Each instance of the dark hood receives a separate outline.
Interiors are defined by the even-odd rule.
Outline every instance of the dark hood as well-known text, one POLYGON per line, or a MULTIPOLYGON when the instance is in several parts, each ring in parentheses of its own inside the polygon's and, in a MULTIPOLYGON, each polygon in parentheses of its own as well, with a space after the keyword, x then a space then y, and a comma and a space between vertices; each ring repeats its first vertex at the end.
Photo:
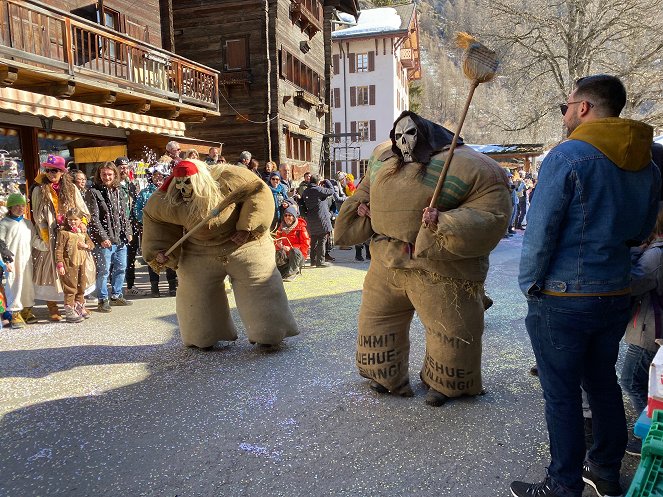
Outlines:
MULTIPOLYGON (((411 111, 403 111, 396 120, 390 132, 390 137, 392 144, 391 150, 402 159, 402 154, 396 145, 394 135, 394 131, 396 123, 405 117, 410 116, 415 123, 418 130, 417 143, 414 149, 413 154, 415 161, 422 164, 428 164, 432 156, 440 152, 450 145, 453 139, 454 133, 442 126, 426 119, 411 111)), ((457 146, 461 146, 463 142, 462 138, 458 138, 457 146)))

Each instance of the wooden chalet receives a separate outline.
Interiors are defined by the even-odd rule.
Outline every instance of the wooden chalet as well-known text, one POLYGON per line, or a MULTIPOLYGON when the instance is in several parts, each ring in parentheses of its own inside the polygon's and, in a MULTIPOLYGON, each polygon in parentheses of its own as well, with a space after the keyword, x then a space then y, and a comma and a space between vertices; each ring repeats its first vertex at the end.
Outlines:
POLYGON ((191 126, 192 135, 205 140, 218 140, 224 143, 223 154, 228 162, 237 162, 240 152, 248 149, 261 164, 268 160, 293 164, 296 178, 306 169, 319 169, 324 134, 331 131, 329 104, 331 56, 331 22, 336 10, 358 16, 358 0, 178 0, 172 3, 175 47, 178 53, 218 70, 220 74, 219 116, 191 126))
POLYGON ((218 142, 202 142, 185 136, 186 123, 199 122, 218 115, 218 71, 182 57, 161 47, 173 48, 168 38, 162 44, 162 34, 171 35, 169 4, 156 0, 82 0, 0 0, 0 167, 11 161, 20 165, 28 182, 34 177, 47 154, 54 153, 74 162, 89 175, 97 164, 124 155, 134 160, 160 157, 168 140, 178 140, 183 148, 197 148, 202 151, 218 142))

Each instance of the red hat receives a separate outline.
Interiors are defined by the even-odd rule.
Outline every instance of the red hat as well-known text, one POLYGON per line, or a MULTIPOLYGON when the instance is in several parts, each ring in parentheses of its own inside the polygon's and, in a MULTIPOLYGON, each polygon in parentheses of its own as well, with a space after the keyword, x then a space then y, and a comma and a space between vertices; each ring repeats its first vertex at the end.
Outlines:
POLYGON ((178 177, 184 177, 191 176, 198 173, 198 168, 195 163, 188 161, 185 160, 178 162, 172 170, 170 177, 166 179, 163 184, 159 189, 163 191, 167 191, 169 185, 173 178, 178 177))
POLYGON ((47 162, 41 163, 41 167, 45 169, 57 169, 62 171, 67 172, 66 164, 64 158, 59 156, 53 155, 48 155, 47 162))

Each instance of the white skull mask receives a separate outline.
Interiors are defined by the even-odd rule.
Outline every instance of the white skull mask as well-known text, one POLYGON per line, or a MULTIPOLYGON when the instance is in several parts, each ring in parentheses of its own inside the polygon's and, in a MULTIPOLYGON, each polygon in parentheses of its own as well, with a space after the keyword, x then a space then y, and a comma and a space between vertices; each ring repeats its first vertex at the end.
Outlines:
POLYGON ((394 137, 396 145, 402 153, 404 162, 408 163, 414 161, 413 152, 417 142, 418 131, 415 123, 410 116, 406 116, 397 122, 394 129, 394 137))
POLYGON ((182 197, 183 201, 188 202, 192 199, 193 193, 193 188, 191 178, 190 176, 184 176, 175 178, 175 189, 177 189, 182 197))

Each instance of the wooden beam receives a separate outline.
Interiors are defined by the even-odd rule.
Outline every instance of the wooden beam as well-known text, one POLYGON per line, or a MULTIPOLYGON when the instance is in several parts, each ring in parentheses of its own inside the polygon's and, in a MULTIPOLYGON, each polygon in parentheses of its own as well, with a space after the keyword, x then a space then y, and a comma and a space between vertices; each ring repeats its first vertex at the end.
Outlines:
POLYGON ((51 95, 57 98, 68 98, 72 96, 75 91, 75 87, 76 83, 73 81, 67 81, 65 82, 57 83, 50 86, 50 91, 51 95))
POLYGON ((206 116, 201 114, 194 114, 192 115, 187 115, 181 116, 177 119, 180 121, 188 123, 201 123, 205 122, 206 118, 206 116))
POLYGON ((16 80, 18 76, 18 68, 8 66, 0 68, 0 86, 4 87, 13 85, 16 80))
POLYGON ((179 117, 180 111, 180 107, 175 107, 174 109, 160 110, 152 110, 149 114, 153 116, 173 120, 179 117))
POLYGON ((144 100, 135 103, 119 105, 114 106, 115 108, 128 111, 128 112, 132 112, 136 113, 141 114, 148 112, 151 106, 151 100, 144 100))
POLYGON ((115 91, 106 91, 98 93, 82 94, 77 94, 75 100, 78 101, 98 105, 111 105, 116 101, 117 95, 115 91))

